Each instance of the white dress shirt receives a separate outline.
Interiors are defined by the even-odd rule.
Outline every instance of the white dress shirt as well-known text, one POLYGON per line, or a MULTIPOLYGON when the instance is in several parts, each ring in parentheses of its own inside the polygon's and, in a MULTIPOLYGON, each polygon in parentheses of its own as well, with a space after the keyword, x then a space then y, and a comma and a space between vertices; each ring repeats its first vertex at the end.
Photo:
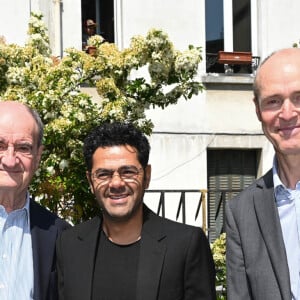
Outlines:
POLYGON ((289 269, 292 295, 292 299, 296 300, 300 300, 300 182, 298 182, 294 190, 288 188, 283 184, 278 175, 277 168, 277 164, 274 158, 273 169, 273 173, 274 189, 276 202, 278 209, 280 220, 283 236, 287 257, 289 269))
POLYGON ((34 280, 33 267, 32 246, 30 229, 29 206, 29 195, 27 195, 26 203, 23 208, 7 213, 4 207, 0 204, 0 299, 3 300, 29 300, 33 299, 33 286, 34 280))

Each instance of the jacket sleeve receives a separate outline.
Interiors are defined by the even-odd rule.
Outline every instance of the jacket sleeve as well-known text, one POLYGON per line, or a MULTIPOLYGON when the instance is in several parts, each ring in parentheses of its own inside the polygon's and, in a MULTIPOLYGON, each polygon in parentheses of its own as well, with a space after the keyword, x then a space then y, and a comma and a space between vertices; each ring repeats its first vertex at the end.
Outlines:
POLYGON ((184 287, 184 300, 193 300, 197 299, 202 300, 216 300, 215 281, 215 268, 212 255, 210 248, 209 243, 205 235, 201 229, 198 228, 192 232, 187 252, 185 272, 184 287))
POLYGON ((227 270, 226 269, 227 286, 227 300, 237 300, 244 299, 242 300, 252 299, 250 290, 248 285, 243 253, 239 231, 236 223, 231 209, 228 202, 225 209, 225 220, 226 242, 226 264, 227 270))

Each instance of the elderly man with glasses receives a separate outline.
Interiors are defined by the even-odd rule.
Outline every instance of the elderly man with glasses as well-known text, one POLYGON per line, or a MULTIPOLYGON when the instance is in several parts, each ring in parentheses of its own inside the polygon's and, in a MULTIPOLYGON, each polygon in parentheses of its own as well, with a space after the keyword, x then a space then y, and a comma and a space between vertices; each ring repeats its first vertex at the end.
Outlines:
POLYGON ((148 163, 150 147, 148 140, 140 131, 129 123, 106 123, 94 129, 86 138, 84 144, 84 153, 87 169, 87 177, 91 190, 100 206, 102 214, 65 232, 57 242, 59 285, 59 293, 60 299, 68 300, 99 299, 115 299, 146 300, 155 299, 166 300, 183 299, 187 300, 204 299, 216 299, 215 290, 215 269, 208 241, 202 230, 198 228, 178 223, 159 217, 143 204, 143 198, 145 190, 149 185, 151 174, 151 167, 148 163))

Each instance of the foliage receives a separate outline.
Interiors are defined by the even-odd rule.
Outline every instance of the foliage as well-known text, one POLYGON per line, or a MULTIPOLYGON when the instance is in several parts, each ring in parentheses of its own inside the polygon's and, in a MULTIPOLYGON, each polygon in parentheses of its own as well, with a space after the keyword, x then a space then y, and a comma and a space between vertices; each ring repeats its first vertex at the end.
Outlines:
POLYGON ((220 300, 226 299, 226 235, 227 234, 223 233, 211 244, 211 248, 215 265, 216 269, 216 287, 221 289, 220 293, 217 294, 217 299, 220 300))
POLYGON ((93 197, 89 192, 85 174, 85 169, 81 150, 84 137, 95 126, 103 121, 124 120, 130 121, 140 128, 148 135, 152 132, 153 124, 145 115, 145 110, 151 107, 166 107, 177 102, 180 97, 188 99, 202 90, 203 86, 195 79, 201 58, 201 49, 191 46, 185 51, 181 52, 175 49, 165 33, 156 29, 150 30, 146 36, 137 36, 133 37, 129 48, 121 50, 114 44, 103 41, 102 36, 94 36, 88 41, 88 45, 96 47, 96 54, 92 56, 80 50, 72 48, 65 50, 66 55, 60 59, 51 55, 47 30, 42 20, 43 16, 38 13, 32 13, 29 23, 28 40, 24 46, 6 44, 4 38, 0 38, 0 99, 5 100, 17 100, 28 104, 39 112, 45 125, 44 145, 45 149, 41 164, 31 188, 42 204, 59 213, 75 223, 91 217, 97 210, 93 197), (100 103, 92 101, 91 97, 83 92, 81 88, 84 84, 96 87, 101 99, 100 103), (143 75, 139 77, 140 69, 143 75))

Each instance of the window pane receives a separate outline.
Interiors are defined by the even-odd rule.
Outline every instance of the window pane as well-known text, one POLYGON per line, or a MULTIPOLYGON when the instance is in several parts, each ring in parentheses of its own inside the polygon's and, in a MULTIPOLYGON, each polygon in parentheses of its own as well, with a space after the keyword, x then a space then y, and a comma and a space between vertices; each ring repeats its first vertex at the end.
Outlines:
POLYGON ((251 52, 251 7, 250 0, 233 0, 233 47, 234 51, 246 51, 251 52))
POLYGON ((211 53, 215 53, 220 50, 224 49, 224 43, 223 20, 223 0, 206 0, 205 13, 206 19, 205 17, 206 23, 206 51, 211 53))
POLYGON ((224 72, 224 68, 222 65, 216 64, 217 52, 224 49, 224 34, 223 25, 224 21, 223 16, 223 0, 205 0, 205 15, 206 37, 206 52, 207 72, 224 72))

